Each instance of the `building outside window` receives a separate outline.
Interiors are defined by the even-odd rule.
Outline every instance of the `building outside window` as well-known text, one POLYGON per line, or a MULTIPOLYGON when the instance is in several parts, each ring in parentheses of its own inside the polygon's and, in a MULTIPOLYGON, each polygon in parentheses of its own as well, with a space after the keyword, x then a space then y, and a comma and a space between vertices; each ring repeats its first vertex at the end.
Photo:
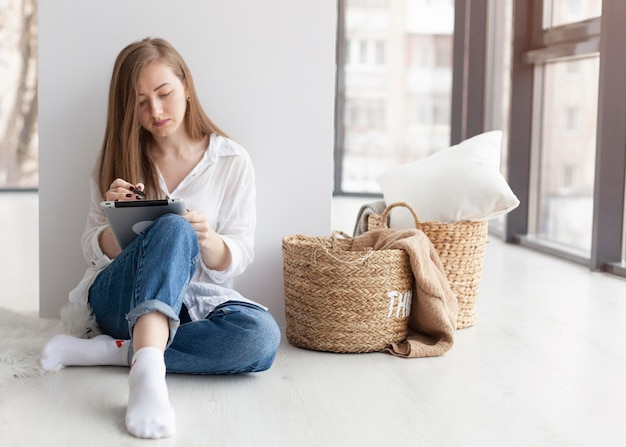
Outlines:
POLYGON ((549 28, 581 21, 592 18, 601 16, 602 4, 602 0, 544 0, 544 27, 549 28))
POLYGON ((424 157, 450 145, 450 114, 452 71, 452 38, 454 22, 454 0, 407 0, 385 1, 346 0, 338 2, 345 18, 340 27, 340 49, 338 70, 343 86, 343 96, 339 96, 341 115, 337 121, 338 131, 336 194, 381 194, 376 178, 392 167, 424 157))

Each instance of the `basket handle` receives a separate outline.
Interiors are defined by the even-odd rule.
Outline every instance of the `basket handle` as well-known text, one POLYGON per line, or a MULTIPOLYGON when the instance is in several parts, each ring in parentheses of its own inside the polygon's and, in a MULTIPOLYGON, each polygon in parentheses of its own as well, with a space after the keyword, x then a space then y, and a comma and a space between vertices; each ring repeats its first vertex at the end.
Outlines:
POLYGON ((382 222, 385 228, 388 228, 388 218, 389 214, 393 208, 401 206, 406 208, 410 211, 413 216, 415 223, 415 225, 417 228, 420 222, 420 219, 417 213, 413 207, 409 204, 405 202, 394 202, 386 207, 381 216, 382 222))

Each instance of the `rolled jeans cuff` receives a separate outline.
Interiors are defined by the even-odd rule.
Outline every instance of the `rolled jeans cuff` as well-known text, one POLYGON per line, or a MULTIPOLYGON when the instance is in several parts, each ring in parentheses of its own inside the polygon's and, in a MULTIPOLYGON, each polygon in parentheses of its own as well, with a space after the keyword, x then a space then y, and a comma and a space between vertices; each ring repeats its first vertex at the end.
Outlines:
MULTIPOLYGON (((126 315, 129 327, 129 333, 132 337, 134 327, 138 319, 143 315, 154 312, 158 312, 166 316, 169 322, 169 335, 166 348, 169 347, 173 340, 180 323, 179 315, 168 305, 158 300, 148 300, 139 304, 126 315)), ((129 361, 132 360, 133 351, 131 342, 131 347, 129 350, 129 361)))

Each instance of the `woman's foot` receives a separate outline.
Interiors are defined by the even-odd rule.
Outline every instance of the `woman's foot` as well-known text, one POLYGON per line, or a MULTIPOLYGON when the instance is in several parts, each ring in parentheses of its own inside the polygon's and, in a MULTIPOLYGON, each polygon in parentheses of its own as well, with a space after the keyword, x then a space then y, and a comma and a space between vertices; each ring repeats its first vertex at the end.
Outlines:
POLYGON ((167 387, 165 379, 166 371, 163 353, 160 349, 153 347, 146 347, 138 350, 134 355, 129 376, 129 399, 126 417, 127 430, 136 437, 145 438, 160 438, 172 436, 175 432, 175 414, 170 404, 167 387))
POLYGON ((40 358, 40 364, 43 369, 47 371, 51 371, 66 366, 90 366, 103 365, 128 366, 128 360, 129 340, 117 340, 107 335, 100 335, 91 339, 83 339, 63 334, 59 334, 51 338, 46 344, 42 350, 40 358))

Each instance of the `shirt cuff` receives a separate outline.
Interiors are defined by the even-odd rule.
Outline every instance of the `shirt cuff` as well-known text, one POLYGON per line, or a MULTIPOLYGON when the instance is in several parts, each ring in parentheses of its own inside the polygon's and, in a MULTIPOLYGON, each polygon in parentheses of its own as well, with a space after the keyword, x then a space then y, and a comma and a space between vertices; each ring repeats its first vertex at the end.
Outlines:
POLYGON ((106 229, 107 225, 103 225, 97 230, 93 236, 92 243, 92 247, 94 256, 90 262, 91 267, 99 270, 104 268, 109 265, 113 261, 105 254, 104 254, 99 244, 99 235, 106 229))

